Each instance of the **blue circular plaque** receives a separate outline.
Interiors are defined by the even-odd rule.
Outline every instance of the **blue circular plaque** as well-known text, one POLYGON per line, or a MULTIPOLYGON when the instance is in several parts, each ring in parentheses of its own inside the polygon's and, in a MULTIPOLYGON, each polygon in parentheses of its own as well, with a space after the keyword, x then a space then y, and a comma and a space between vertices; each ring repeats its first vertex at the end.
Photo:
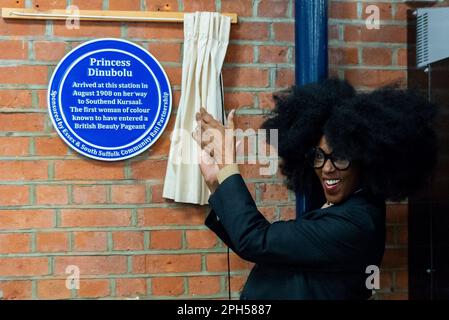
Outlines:
POLYGON ((167 75, 159 63, 149 52, 137 45, 125 40, 104 38, 87 42, 79 46, 66 55, 57 66, 50 81, 48 92, 48 104, 50 117, 56 130, 62 139, 74 150, 90 158, 106 161, 116 161, 126 159, 139 154, 146 150, 157 140, 164 130, 170 117, 172 101, 171 87, 167 75))

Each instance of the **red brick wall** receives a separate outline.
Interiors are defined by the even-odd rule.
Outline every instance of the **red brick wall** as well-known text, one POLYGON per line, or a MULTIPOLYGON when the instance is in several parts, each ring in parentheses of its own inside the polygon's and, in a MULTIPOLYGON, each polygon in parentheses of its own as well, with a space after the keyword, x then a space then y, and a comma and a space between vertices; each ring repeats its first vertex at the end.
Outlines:
MULTIPOLYGON (((7 21, 0 18, 0 289, 5 299, 114 298, 139 297, 154 298, 227 298, 227 273, 226 248, 203 224, 207 207, 178 204, 161 198, 169 145, 169 135, 174 123, 180 91, 183 33, 182 24, 153 23, 81 22, 80 30, 66 30, 64 22, 38 21, 7 21), (121 37, 135 42, 149 49, 163 65, 171 81, 175 103, 170 123, 164 134, 150 150, 135 158, 115 163, 105 163, 87 159, 70 150, 55 133, 47 114, 46 95, 47 83, 58 61, 69 51, 80 43, 99 37, 121 37), (67 290, 65 286, 67 265, 79 265, 81 276, 80 290, 67 290)), ((294 83, 294 2, 290 0, 203 0, 129 1, 113 0, 73 1, 80 9, 161 10, 183 11, 208 10, 238 13, 240 24, 232 26, 231 41, 224 70, 227 109, 238 108, 237 123, 240 128, 257 127, 272 104, 270 93, 294 83)), ((269 177, 260 177, 257 165, 242 165, 242 172, 261 210, 272 220, 294 216, 294 196, 286 191, 279 174, 269 177)), ((231 254, 233 297, 238 297, 250 265, 231 254)), ((66 0, 19 1, 0 0, 0 7, 66 8, 66 0)))

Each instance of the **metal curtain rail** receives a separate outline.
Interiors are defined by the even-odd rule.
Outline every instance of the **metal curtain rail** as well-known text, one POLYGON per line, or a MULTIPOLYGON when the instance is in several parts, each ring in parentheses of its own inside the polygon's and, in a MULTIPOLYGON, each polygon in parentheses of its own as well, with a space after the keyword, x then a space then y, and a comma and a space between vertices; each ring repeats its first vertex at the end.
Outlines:
MULTIPOLYGON (((183 22, 184 18, 184 12, 143 11, 123 11, 89 10, 80 10, 75 13, 68 13, 69 10, 59 9, 43 11, 31 9, 2 8, 2 17, 6 19, 26 19, 49 20, 56 20, 75 19, 96 21, 101 20, 106 21, 110 21, 163 22, 183 22)), ((231 23, 237 23, 238 19, 237 14, 233 13, 222 13, 222 14, 231 18, 231 23)))

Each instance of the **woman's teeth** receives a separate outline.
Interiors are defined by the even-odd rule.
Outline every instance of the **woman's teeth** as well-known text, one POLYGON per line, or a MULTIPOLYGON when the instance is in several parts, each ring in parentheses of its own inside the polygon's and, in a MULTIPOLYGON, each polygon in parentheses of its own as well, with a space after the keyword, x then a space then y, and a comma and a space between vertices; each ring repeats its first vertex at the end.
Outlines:
POLYGON ((340 182, 340 179, 325 179, 325 181, 326 185, 331 186, 335 185, 340 182))

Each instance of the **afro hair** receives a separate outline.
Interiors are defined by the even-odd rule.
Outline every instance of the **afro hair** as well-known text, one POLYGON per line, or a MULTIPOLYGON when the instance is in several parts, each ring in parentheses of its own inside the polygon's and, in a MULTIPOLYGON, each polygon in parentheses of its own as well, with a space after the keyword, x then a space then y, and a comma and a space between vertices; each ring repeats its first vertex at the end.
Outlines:
POLYGON ((347 81, 335 79, 328 79, 321 82, 293 88, 274 95, 275 107, 272 114, 263 124, 261 128, 278 130, 278 153, 281 159, 281 172, 286 176, 288 187, 295 191, 304 191, 317 180, 314 170, 305 163, 306 155, 311 148, 317 145, 322 135, 326 136, 328 143, 335 153, 348 158, 359 164, 362 170, 362 186, 374 195, 387 200, 397 201, 406 198, 422 187, 426 179, 431 173, 436 161, 436 134, 433 128, 436 107, 425 98, 410 90, 402 90, 395 87, 383 87, 368 93, 357 93, 347 81))

